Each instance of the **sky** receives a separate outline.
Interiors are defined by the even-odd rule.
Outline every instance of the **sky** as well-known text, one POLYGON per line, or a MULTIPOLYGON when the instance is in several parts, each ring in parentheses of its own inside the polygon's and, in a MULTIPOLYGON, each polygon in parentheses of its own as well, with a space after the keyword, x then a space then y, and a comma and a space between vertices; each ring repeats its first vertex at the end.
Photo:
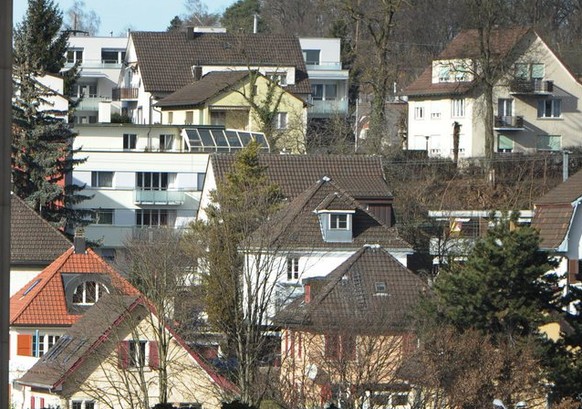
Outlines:
MULTIPOLYGON (((186 9, 184 0, 85 0, 85 9, 94 11, 101 19, 99 35, 103 36, 118 35, 125 33, 127 29, 149 31, 165 31, 174 16, 184 14, 186 9)), ((236 0, 201 0, 208 8, 208 12, 221 12, 236 0)), ((23 20, 27 6, 27 0, 13 0, 13 19, 15 24, 23 20)), ((55 4, 65 13, 73 4, 75 0, 54 0, 55 4)))

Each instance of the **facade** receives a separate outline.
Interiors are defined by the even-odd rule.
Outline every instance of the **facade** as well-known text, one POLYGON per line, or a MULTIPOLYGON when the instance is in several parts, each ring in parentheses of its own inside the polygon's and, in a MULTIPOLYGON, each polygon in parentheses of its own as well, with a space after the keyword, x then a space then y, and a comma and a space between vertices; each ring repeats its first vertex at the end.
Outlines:
POLYGON ((74 148, 83 150, 77 154, 88 159, 73 170, 73 183, 86 186, 84 191, 93 197, 78 204, 77 208, 90 209, 95 212, 93 222, 84 229, 88 240, 102 244, 99 252, 106 257, 114 257, 115 250, 123 246, 125 240, 131 237, 136 229, 162 226, 182 228, 195 219, 199 205, 209 154, 216 151, 231 152, 239 150, 254 137, 268 149, 268 144, 263 134, 224 129, 223 127, 182 127, 167 125, 98 124, 94 125, 79 125, 75 128, 78 134, 74 142, 74 148))
POLYGON ((162 112, 162 124, 214 125, 223 126, 227 128, 259 132, 263 130, 268 131, 278 150, 293 153, 303 153, 305 149, 305 132, 307 117, 306 110, 307 104, 292 93, 287 92, 286 88, 273 83, 269 79, 257 72, 241 71, 212 71, 159 101, 156 105, 162 112), (276 114, 271 123, 264 127, 258 114, 258 110, 266 108, 276 114), (271 99, 269 107, 262 102, 271 99))
POLYGON ((120 78, 119 87, 114 94, 115 100, 121 101, 123 108, 136 124, 149 124, 162 123, 161 112, 155 109, 154 104, 170 94, 191 83, 195 77, 201 77, 213 71, 257 71, 266 76, 275 80, 289 92, 306 101, 311 90, 298 39, 292 35, 251 34, 232 34, 224 32, 206 32, 193 28, 185 32, 134 32, 130 34, 126 57, 127 65, 123 70, 120 78))
POLYGON ((81 99, 74 114, 74 123, 81 124, 104 122, 110 122, 111 113, 121 114, 121 103, 112 101, 113 90, 117 85, 125 57, 128 39, 127 37, 95 37, 80 35, 70 35, 69 44, 66 56, 67 61, 64 69, 69 69, 79 62, 79 77, 73 91, 73 99, 81 99))
MULTIPOLYGON (((495 152, 504 153, 532 153, 538 151, 554 151, 571 146, 579 146, 582 142, 576 130, 582 126, 582 115, 576 107, 582 94, 582 85, 556 55, 533 30, 515 28, 494 30, 491 35, 492 54, 497 68, 507 67, 493 89, 495 152)), ((408 132, 407 149, 412 150, 426 150, 429 157, 449 157, 468 158, 485 156, 484 93, 478 86, 479 75, 479 39, 477 30, 468 30, 460 33, 416 80, 402 92, 408 97, 408 132)))
POLYGON ((100 298, 106 293, 119 292, 124 294, 137 295, 138 291, 116 271, 90 249, 86 249, 84 239, 76 236, 75 244, 13 295, 10 300, 10 351, 9 374, 12 385, 11 402, 17 407, 28 409, 37 408, 31 399, 30 388, 17 386, 13 381, 19 378, 48 352, 73 324, 100 298))
POLYGON ((308 110, 308 119, 323 119, 338 115, 345 117, 348 113, 348 99, 349 71, 342 69, 341 58, 341 40, 337 38, 301 38, 299 39, 311 86, 311 96, 308 101, 311 105, 308 110))
POLYGON ((131 408, 136 407, 136 402, 149 402, 148 408, 160 402, 159 389, 159 375, 162 368, 166 371, 169 383, 167 401, 178 407, 209 409, 220 408, 222 399, 226 399, 236 390, 228 381, 217 374, 195 353, 190 350, 182 339, 169 328, 162 325, 161 333, 153 329, 159 327, 157 316, 148 306, 148 302, 139 296, 106 295, 98 302, 74 325, 64 334, 49 352, 17 382, 21 385, 33 388, 29 399, 43 407, 69 407, 86 409, 100 407, 131 408), (163 338, 168 340, 167 347, 161 347, 163 338), (162 356, 166 357, 168 365, 163 365, 162 356))
POLYGON ((337 267, 323 277, 303 279, 305 294, 295 300, 276 315, 275 322, 282 328, 281 347, 282 355, 281 382, 286 401, 302 407, 321 407, 333 403, 339 408, 344 406, 390 408, 410 408, 414 400, 412 386, 406 375, 407 358, 414 349, 414 338, 408 315, 428 288, 425 283, 379 246, 365 245, 337 267))

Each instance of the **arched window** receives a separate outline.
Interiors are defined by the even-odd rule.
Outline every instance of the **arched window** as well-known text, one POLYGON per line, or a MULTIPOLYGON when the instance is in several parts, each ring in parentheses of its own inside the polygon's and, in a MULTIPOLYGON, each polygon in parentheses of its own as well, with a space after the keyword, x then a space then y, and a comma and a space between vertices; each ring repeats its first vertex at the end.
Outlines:
POLYGON ((94 281, 86 281, 77 286, 73 294, 73 304, 94 304, 100 299, 102 295, 109 292, 108 288, 104 284, 98 283, 94 281))

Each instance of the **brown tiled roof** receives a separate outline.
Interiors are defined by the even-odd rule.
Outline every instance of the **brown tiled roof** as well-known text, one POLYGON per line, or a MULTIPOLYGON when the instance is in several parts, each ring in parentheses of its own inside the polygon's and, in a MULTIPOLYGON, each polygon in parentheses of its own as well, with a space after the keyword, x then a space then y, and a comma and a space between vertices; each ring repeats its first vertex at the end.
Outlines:
MULTIPOLYGON (((366 199, 392 199, 392 194, 384 177, 381 158, 377 157, 358 155, 296 155, 262 154, 259 159, 261 165, 266 167, 266 173, 270 181, 278 185, 285 197, 292 199, 303 192, 324 176, 330 177, 340 186, 353 197, 359 200, 366 199)), ((210 158, 210 163, 213 169, 216 180, 222 180, 228 171, 232 169, 236 156, 232 154, 213 154, 210 158)))
POLYGON ((34 264, 47 265, 68 249, 72 247, 72 243, 61 232, 46 221, 18 197, 12 193, 11 198, 11 264, 34 264))
POLYGON ((145 90, 154 94, 174 92, 193 81, 191 67, 195 65, 208 66, 237 66, 241 67, 264 66, 281 67, 296 66, 295 85, 286 86, 287 91, 297 94, 310 94, 311 90, 299 40, 293 35, 271 34, 194 33, 193 38, 188 38, 190 34, 182 32, 134 32, 130 34, 134 45, 145 90))
POLYGON ((348 327, 357 334, 380 333, 405 329, 410 322, 410 315, 423 293, 428 291, 427 285, 417 276, 401 264, 385 250, 376 246, 364 246, 324 278, 304 280, 306 284, 311 284, 311 301, 306 303, 304 297, 299 297, 279 312, 275 318, 274 322, 284 327, 299 328, 319 332, 333 331, 348 327), (384 284, 385 292, 379 291, 377 285, 384 284))
POLYGON ((187 85, 181 88, 159 101, 156 105, 160 107, 181 106, 197 106, 203 104, 209 99, 227 90, 249 75, 249 71, 215 71, 207 74, 198 81, 187 85))
MULTIPOLYGON (((473 87, 473 82, 432 83, 432 63, 416 80, 407 87, 402 93, 409 96, 452 95, 457 95, 465 93, 473 87)), ((478 58, 480 53, 479 36, 479 32, 475 29, 461 31, 447 46, 435 60, 445 60, 463 58, 478 58)), ((515 47, 527 33, 534 33, 531 29, 520 27, 504 28, 492 31, 490 40, 492 53, 494 58, 503 58, 508 57, 511 52, 515 47)))
POLYGON ((554 205, 540 205, 536 207, 531 226, 538 230, 541 240, 540 247, 544 249, 557 249, 566 237, 574 211, 574 207, 570 204, 558 204, 554 205))
MULTIPOLYGON (((66 377, 71 375, 88 357, 105 344, 109 344, 109 348, 114 348, 118 340, 123 339, 130 328, 121 326, 124 322, 130 325, 136 325, 137 321, 125 321, 131 314, 142 314, 152 313, 147 304, 139 295, 106 295, 92 307, 86 313, 80 320, 73 325, 51 350, 28 371, 18 382, 22 384, 52 389, 56 389, 67 381, 66 377)), ((232 391, 236 389, 229 381, 214 372, 194 351, 190 350, 182 339, 169 328, 166 329, 172 333, 172 338, 188 351, 197 364, 205 371, 216 384, 224 389, 232 391)))
POLYGON ((534 205, 555 204, 563 204, 567 203, 569 204, 579 199, 582 195, 582 171, 579 171, 557 186, 540 198, 534 201, 534 205))
POLYGON ((410 245, 399 237, 397 229, 393 227, 388 227, 366 210, 337 184, 327 178, 317 182, 294 199, 261 227, 250 237, 246 244, 251 246, 283 247, 287 249, 300 248, 313 248, 356 249, 366 244, 379 244, 385 248, 396 249, 410 249, 410 245), (327 242, 323 240, 319 217, 314 211, 320 207, 321 203, 328 199, 332 194, 342 198, 343 203, 349 203, 350 209, 342 209, 347 210, 355 209, 352 222, 352 242, 327 242))
POLYGON ((75 253, 73 248, 70 248, 47 267, 43 271, 10 298, 10 326, 27 326, 31 325, 42 326, 70 326, 79 319, 80 314, 73 314, 68 310, 62 274, 66 273, 81 274, 104 274, 110 277, 113 287, 124 294, 136 295, 140 292, 106 262, 97 255, 93 250, 89 249, 85 253, 79 254, 75 253))

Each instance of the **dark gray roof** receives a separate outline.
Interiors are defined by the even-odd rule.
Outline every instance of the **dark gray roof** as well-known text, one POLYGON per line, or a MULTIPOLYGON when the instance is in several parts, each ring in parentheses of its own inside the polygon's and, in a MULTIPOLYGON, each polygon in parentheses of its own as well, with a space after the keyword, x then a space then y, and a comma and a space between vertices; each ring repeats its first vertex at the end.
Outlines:
MULTIPOLYGON (((259 159, 261 165, 266 167, 266 173, 270 182, 278 185, 285 197, 292 199, 311 187, 324 176, 328 176, 352 196, 358 200, 369 199, 390 199, 394 198, 385 179, 381 158, 373 156, 353 155, 296 155, 262 154, 259 159)), ((216 180, 222 180, 228 171, 232 169, 235 159, 235 155, 227 154, 215 154, 210 157, 210 163, 213 169, 216 180)))
POLYGON ((174 92, 193 81, 191 67, 195 65, 206 66, 230 66, 249 67, 258 66, 275 68, 290 66, 296 66, 295 85, 290 85, 285 88, 294 94, 310 94, 311 90, 299 40, 293 35, 260 33, 256 34, 208 33, 188 33, 172 31, 174 32, 135 32, 131 33, 145 90, 154 94, 174 92))
POLYGON ((65 237, 63 233, 51 225, 46 221, 22 200, 14 194, 11 195, 11 264, 29 264, 48 265, 71 247, 72 243, 65 237))
POLYGON ((282 247, 287 249, 302 248, 314 249, 315 248, 356 249, 366 244, 378 244, 386 248, 395 249, 411 249, 410 244, 400 238, 396 228, 387 226, 370 213, 350 195, 332 180, 326 178, 317 182, 296 197, 256 231, 245 244, 251 247, 259 246, 282 247), (314 211, 321 210, 321 203, 335 204, 326 210, 355 210, 352 222, 352 242, 326 242, 323 237, 319 217, 314 211), (330 196, 335 198, 330 202, 330 196))
POLYGON ((304 297, 300 297, 281 310, 274 319, 275 323, 281 326, 317 332, 329 332, 348 328, 356 334, 378 334, 407 329, 411 321, 411 315, 421 296, 428 291, 427 285, 417 276, 401 264, 385 250, 377 246, 364 246, 343 263, 325 277, 303 280, 311 289, 311 300, 307 303, 304 297))

